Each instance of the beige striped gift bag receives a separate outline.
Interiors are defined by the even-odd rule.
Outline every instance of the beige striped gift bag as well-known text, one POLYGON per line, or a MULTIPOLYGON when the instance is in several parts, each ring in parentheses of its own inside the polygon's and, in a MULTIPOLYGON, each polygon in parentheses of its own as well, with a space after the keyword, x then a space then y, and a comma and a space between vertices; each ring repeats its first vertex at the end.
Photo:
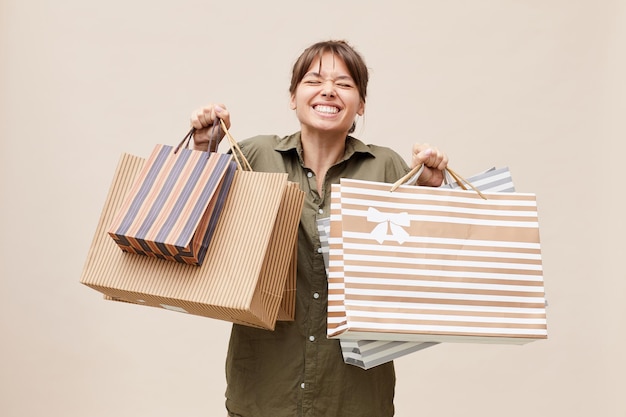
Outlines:
MULTIPOLYGON (((343 357, 345 362, 366 369, 371 368, 418 351, 439 344, 435 342, 421 342, 378 340, 354 340, 340 339, 343 357)), ((467 182, 482 192, 514 192, 515 189, 509 167, 497 168, 493 167, 478 174, 467 178, 467 182)), ((327 272, 328 274, 328 236, 330 232, 330 218, 318 219, 318 229, 327 272)), ((452 179, 441 187, 455 189, 461 188, 459 184, 452 179)), ((338 259, 333 262, 337 265, 338 259)))
POLYGON ((429 187, 401 186, 391 193, 391 184, 344 179, 332 189, 329 271, 328 337, 354 341, 465 342, 520 344, 547 337, 547 330, 536 198, 533 194, 506 192, 493 193, 429 187))
MULTIPOLYGON (((438 344, 437 342, 416 342, 379 340, 356 340, 340 339, 340 345, 345 363, 368 369, 431 346, 438 344)), ((327 217, 317 220, 318 231, 327 274, 329 273, 329 252, 328 237, 330 233, 330 218, 327 217)), ((334 263, 336 269, 337 260, 334 263)))

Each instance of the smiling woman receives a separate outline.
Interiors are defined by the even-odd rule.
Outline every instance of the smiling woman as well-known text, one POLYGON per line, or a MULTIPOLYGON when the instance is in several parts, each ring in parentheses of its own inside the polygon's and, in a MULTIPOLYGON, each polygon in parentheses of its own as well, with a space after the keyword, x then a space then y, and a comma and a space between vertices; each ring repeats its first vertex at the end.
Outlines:
POLYGON ((291 95, 290 106, 296 113, 302 128, 302 136, 311 136, 311 140, 334 141, 334 140, 343 141, 346 135, 354 130, 356 115, 362 116, 366 107, 364 97, 357 88, 356 84, 343 60, 335 58, 335 55, 330 52, 325 52, 311 63, 307 72, 291 95))
MULTIPOLYGON (((326 339, 326 324, 328 299, 327 280, 316 221, 329 216, 331 185, 338 183, 341 178, 349 178, 393 183, 411 169, 398 154, 389 148, 365 144, 349 135, 354 129, 355 117, 364 113, 368 79, 367 67, 361 56, 343 40, 316 43, 304 51, 293 67, 290 89, 290 104, 300 123, 301 130, 287 137, 267 135, 254 137, 240 142, 241 149, 255 171, 288 173, 290 181, 298 182, 306 195, 298 236, 296 313, 294 322, 277 322, 274 332, 233 324, 226 366, 227 385, 226 404, 230 416, 255 417, 292 417, 298 415, 333 417, 391 417, 394 413, 395 371, 391 362, 366 371, 344 363, 338 339, 326 339)), ((194 141, 196 149, 208 150, 213 126, 220 118, 230 127, 230 114, 224 105, 212 104, 192 112, 191 123, 196 130, 194 141)), ((424 164, 426 168, 420 177, 421 185, 437 186, 441 184, 448 157, 437 149, 424 145, 414 144, 412 166, 424 164)))
MULTIPOLYGON (((323 81, 322 74, 324 67, 328 71, 337 70, 336 65, 339 60, 342 72, 338 77, 337 81, 339 86, 356 90, 363 105, 365 104, 367 93, 367 87, 369 79, 369 73, 364 61, 360 55, 345 42, 340 41, 338 42, 318 43, 304 51, 295 64, 292 73, 292 77, 289 91, 292 97, 292 100, 300 83, 309 82, 311 83, 323 81), (326 63, 331 65, 324 65, 324 58, 326 58, 326 63), (316 62, 318 71, 314 71, 316 62)), ((352 133, 355 128, 355 124, 353 123, 348 133, 352 133)), ((292 103, 292 110, 294 107, 293 101, 292 103)), ((365 110, 363 108, 360 115, 365 110)))

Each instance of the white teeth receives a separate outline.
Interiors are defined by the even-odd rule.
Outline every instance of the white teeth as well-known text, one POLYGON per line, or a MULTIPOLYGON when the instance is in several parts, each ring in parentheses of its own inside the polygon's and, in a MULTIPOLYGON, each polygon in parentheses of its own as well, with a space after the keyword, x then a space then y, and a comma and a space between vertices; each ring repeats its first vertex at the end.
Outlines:
POLYGON ((319 106, 315 106, 314 109, 319 112, 324 113, 333 114, 338 113, 339 109, 335 107, 331 106, 317 105, 319 106))

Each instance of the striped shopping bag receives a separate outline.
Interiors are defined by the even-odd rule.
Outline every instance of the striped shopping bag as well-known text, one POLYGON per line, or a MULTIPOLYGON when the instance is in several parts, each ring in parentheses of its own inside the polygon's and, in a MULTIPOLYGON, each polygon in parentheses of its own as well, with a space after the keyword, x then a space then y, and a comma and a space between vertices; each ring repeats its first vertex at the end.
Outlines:
MULTIPOLYGON (((369 369, 376 366, 438 344, 437 342, 392 341, 388 340, 358 340, 340 339, 341 348, 345 362, 365 369, 369 369)), ((467 182, 472 184, 475 188, 482 192, 515 192, 515 188, 509 167, 496 168, 494 167, 467 178, 467 182)), ((328 237, 330 233, 330 218, 318 219, 318 230, 326 267, 328 274, 328 237)), ((452 178, 441 188, 458 189, 462 187, 452 178)), ((334 262, 336 270, 338 262, 337 258, 334 262)))
POLYGON ((231 155, 198 151, 165 145, 156 145, 131 188, 108 230, 109 234, 123 251, 194 265, 201 265, 204 258, 235 173, 236 165, 232 160, 231 155))
POLYGON ((481 342, 521 344, 547 337, 544 292, 536 200, 535 195, 511 192, 491 192, 425 187, 401 186, 391 193, 390 184, 344 179, 332 189, 329 274, 328 337, 355 341, 460 342, 481 342))
MULTIPOLYGON (((80 283, 102 293, 107 300, 151 307, 217 319, 254 327, 273 330, 277 321, 290 321, 294 319, 295 309, 297 252, 297 234, 305 195, 296 183, 290 182, 286 173, 253 172, 242 154, 236 155, 236 143, 230 144, 237 167, 203 263, 199 266, 178 262, 169 262, 149 256, 138 256, 122 252, 106 231, 119 212, 136 179, 143 173, 148 162, 144 158, 123 153, 114 175, 80 278, 80 283)), ((223 128, 232 143, 227 129, 223 128)))

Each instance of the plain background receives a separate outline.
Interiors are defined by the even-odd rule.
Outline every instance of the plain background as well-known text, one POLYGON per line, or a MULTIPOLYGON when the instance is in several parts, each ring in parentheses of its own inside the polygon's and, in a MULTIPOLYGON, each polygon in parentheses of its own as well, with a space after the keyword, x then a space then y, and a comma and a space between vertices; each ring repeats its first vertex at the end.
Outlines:
POLYGON ((540 0, 414 1, 294 1, 0 0, 0 258, 0 414, 4 417, 44 416, 89 417, 223 416, 225 352, 230 324, 163 310, 102 301, 101 295, 78 282, 114 169, 122 151, 146 157, 155 143, 176 144, 186 133, 191 110, 213 101, 224 102, 232 112, 232 134, 239 139, 262 133, 290 134, 299 127, 288 105, 288 86, 292 62, 310 43, 331 38, 347 39, 363 54, 372 72, 367 108, 355 134, 366 142, 389 145, 407 159, 413 142, 429 142, 448 152, 454 169, 468 176, 491 166, 510 166, 518 191, 537 193, 548 309, 549 339, 520 346, 450 344, 437 346, 397 360, 397 416, 626 416, 626 358, 626 288, 622 167, 626 103, 626 3, 622 1, 540 0))

